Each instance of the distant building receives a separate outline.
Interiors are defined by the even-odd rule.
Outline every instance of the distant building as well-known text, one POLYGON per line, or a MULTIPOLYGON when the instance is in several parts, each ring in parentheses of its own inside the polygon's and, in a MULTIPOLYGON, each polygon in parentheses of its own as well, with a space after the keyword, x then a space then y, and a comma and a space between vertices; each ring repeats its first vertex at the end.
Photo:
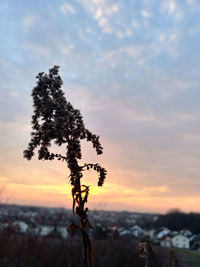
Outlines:
POLYGON ((69 238, 68 237, 68 233, 66 229, 66 227, 57 227, 57 230, 62 238, 65 239, 69 238))
POLYGON ((142 235, 143 234, 143 230, 137 225, 135 225, 131 227, 130 230, 132 234, 136 237, 138 237, 142 235))
POLYGON ((180 235, 181 234, 189 238, 193 236, 193 234, 190 230, 186 229, 184 229, 180 231, 180 235))
POLYGON ((199 250, 200 252, 200 234, 196 235, 193 235, 190 239, 191 249, 194 250, 199 250))
POLYGON ((172 243, 173 247, 180 248, 184 248, 189 249, 190 247, 190 239, 187 237, 181 234, 179 234, 175 236, 172 239, 172 243))
POLYGON ((41 229, 39 234, 42 236, 47 236, 51 238, 54 238, 59 239, 57 238, 67 239, 68 237, 68 233, 66 229, 66 227, 57 226, 59 227, 51 226, 41 226, 41 229))
POLYGON ((135 224, 136 222, 136 220, 132 218, 127 218, 126 221, 128 224, 135 224))
POLYGON ((131 231, 127 229, 123 229, 125 230, 121 230, 119 233, 119 236, 124 236, 131 235, 131 231))
POLYGON ((165 236, 171 233, 171 232, 168 228, 164 227, 163 226, 157 234, 157 238, 160 239, 161 239, 165 236))
POLYGON ((13 223, 13 227, 15 228, 17 232, 23 233, 27 233, 26 232, 28 229, 28 224, 24 223, 26 222, 21 221, 17 221, 13 223))
POLYGON ((164 236, 160 241, 160 246, 165 247, 171 248, 172 246, 172 237, 168 235, 164 236))
POLYGON ((46 236, 50 234, 54 229, 54 226, 42 226, 39 234, 42 236, 46 236))
POLYGON ((151 239, 152 239, 156 236, 155 235, 156 230, 154 229, 150 229, 152 230, 142 230, 144 231, 144 235, 150 238, 151 239))

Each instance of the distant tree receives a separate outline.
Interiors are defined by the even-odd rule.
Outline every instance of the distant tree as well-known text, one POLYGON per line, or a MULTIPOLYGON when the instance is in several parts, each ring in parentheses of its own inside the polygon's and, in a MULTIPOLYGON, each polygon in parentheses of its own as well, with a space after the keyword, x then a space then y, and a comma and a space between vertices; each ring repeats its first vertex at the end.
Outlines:
POLYGON ((155 226, 158 227, 164 226, 169 228, 171 230, 179 231, 185 229, 187 229, 196 234, 200 232, 200 214, 198 213, 192 213, 194 212, 187 213, 181 212, 181 211, 177 209, 174 209, 163 215, 160 215, 158 219, 155 223, 155 226))
POLYGON ((102 154, 103 149, 99 141, 99 137, 91 132, 85 127, 82 116, 79 110, 74 108, 71 103, 67 101, 61 88, 63 82, 58 73, 59 69, 58 65, 50 69, 48 74, 42 72, 37 75, 37 85, 32 89, 33 105, 34 109, 32 119, 32 126, 31 139, 27 149, 24 152, 24 157, 30 161, 34 154, 34 150, 38 147, 38 160, 51 160, 58 159, 66 162, 71 174, 69 175, 72 187, 73 207, 73 211, 80 217, 80 225, 75 225, 73 222, 68 228, 69 230, 76 229, 80 229, 82 235, 84 255, 84 266, 92 266, 92 246, 88 235, 86 231, 86 227, 92 228, 87 216, 88 208, 84 206, 88 199, 89 191, 89 186, 80 183, 83 176, 83 171, 93 169, 99 173, 98 186, 102 186, 106 176, 106 170, 98 164, 86 163, 83 166, 79 165, 79 161, 82 157, 81 144, 81 140, 85 139, 93 143, 93 148, 95 148, 97 155, 102 154), (52 144, 52 140, 57 146, 66 145, 66 155, 59 154, 50 152, 49 149, 52 144))

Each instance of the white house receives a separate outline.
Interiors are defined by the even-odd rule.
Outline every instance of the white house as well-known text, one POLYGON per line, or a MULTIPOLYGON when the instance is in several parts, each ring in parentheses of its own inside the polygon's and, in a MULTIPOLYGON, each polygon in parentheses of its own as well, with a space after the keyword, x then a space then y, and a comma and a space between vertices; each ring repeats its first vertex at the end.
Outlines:
POLYGON ((167 235, 163 237, 160 241, 160 246, 164 247, 168 247, 168 248, 172 247, 172 238, 169 236, 167 235))
POLYGON ((130 229, 132 233, 135 237, 138 237, 143 234, 143 230, 137 225, 135 225, 130 228, 130 229))
POLYGON ((145 236, 147 236, 152 239, 154 238, 156 230, 154 229, 150 229, 152 230, 143 230, 144 237, 145 236))
POLYGON ((181 234, 179 234, 177 235, 172 238, 172 243, 173 247, 180 248, 185 248, 189 249, 190 247, 190 239, 187 237, 181 234))
POLYGON ((163 227, 162 226, 162 230, 157 234, 157 238, 160 239, 161 239, 165 236, 169 234, 170 234, 171 231, 167 228, 163 227))
POLYGON ((60 234, 63 239, 67 239, 68 235, 68 233, 66 229, 66 227, 57 227, 57 230, 60 234))
POLYGON ((54 226, 42 226, 40 231, 40 235, 43 236, 47 236, 49 234, 54 230, 54 226))
POLYGON ((14 228, 15 227, 17 228, 15 229, 21 233, 26 233, 26 232, 28 228, 28 226, 25 222, 21 221, 15 221, 13 224, 14 228))
POLYGON ((121 236, 131 235, 129 234, 131 234, 130 230, 125 229, 119 232, 120 237, 121 236))
POLYGON ((186 229, 184 229, 180 231, 180 235, 181 234, 185 236, 191 238, 189 237, 193 236, 193 234, 190 230, 186 229))

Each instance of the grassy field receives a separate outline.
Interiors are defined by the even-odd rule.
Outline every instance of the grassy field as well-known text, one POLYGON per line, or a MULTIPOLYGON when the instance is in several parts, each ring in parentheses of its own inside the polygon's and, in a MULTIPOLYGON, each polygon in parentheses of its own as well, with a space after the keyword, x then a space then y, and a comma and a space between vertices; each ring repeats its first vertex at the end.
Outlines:
POLYGON ((195 251, 179 249, 176 249, 175 251, 178 257, 179 261, 181 265, 181 266, 186 267, 200 267, 200 251, 195 251))

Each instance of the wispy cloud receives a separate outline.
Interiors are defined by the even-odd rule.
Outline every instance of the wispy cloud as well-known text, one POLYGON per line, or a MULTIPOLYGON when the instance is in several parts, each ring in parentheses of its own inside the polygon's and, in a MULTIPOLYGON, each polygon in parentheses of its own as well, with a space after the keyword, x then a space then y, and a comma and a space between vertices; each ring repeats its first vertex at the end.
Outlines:
POLYGON ((66 4, 62 4, 60 7, 61 12, 66 15, 68 13, 70 13, 75 14, 76 12, 75 8, 71 5, 68 3, 64 3, 66 4))
POLYGON ((113 29, 111 21, 112 21, 114 15, 118 13, 119 9, 118 5, 117 4, 113 2, 113 3, 110 2, 105 0, 101 1, 97 1, 79 0, 86 10, 89 11, 94 18, 97 22, 103 33, 107 33, 108 34, 113 32, 113 29))
POLYGON ((36 20, 37 20, 37 16, 33 15, 27 15, 23 17, 22 22, 25 30, 28 31, 29 31, 31 27, 33 27, 36 20))
POLYGON ((141 13, 144 18, 147 18, 151 16, 150 12, 146 10, 142 10, 141 13))
POLYGON ((63 45, 60 45, 59 47, 61 52, 65 55, 71 54, 69 53, 74 50, 74 46, 72 45, 65 45, 67 46, 63 45))
POLYGON ((186 0, 186 3, 190 5, 195 6, 199 5, 198 1, 196 0, 186 0))
POLYGON ((164 0, 161 5, 161 12, 165 13, 165 12, 169 13, 167 14, 173 17, 177 20, 181 19, 183 15, 183 12, 179 4, 178 5, 178 1, 174 0, 164 0))
POLYGON ((30 51, 36 55, 40 57, 41 56, 45 58, 48 58, 50 55, 50 49, 46 47, 44 47, 41 45, 37 43, 30 42, 26 42, 23 44, 23 48, 30 51))

